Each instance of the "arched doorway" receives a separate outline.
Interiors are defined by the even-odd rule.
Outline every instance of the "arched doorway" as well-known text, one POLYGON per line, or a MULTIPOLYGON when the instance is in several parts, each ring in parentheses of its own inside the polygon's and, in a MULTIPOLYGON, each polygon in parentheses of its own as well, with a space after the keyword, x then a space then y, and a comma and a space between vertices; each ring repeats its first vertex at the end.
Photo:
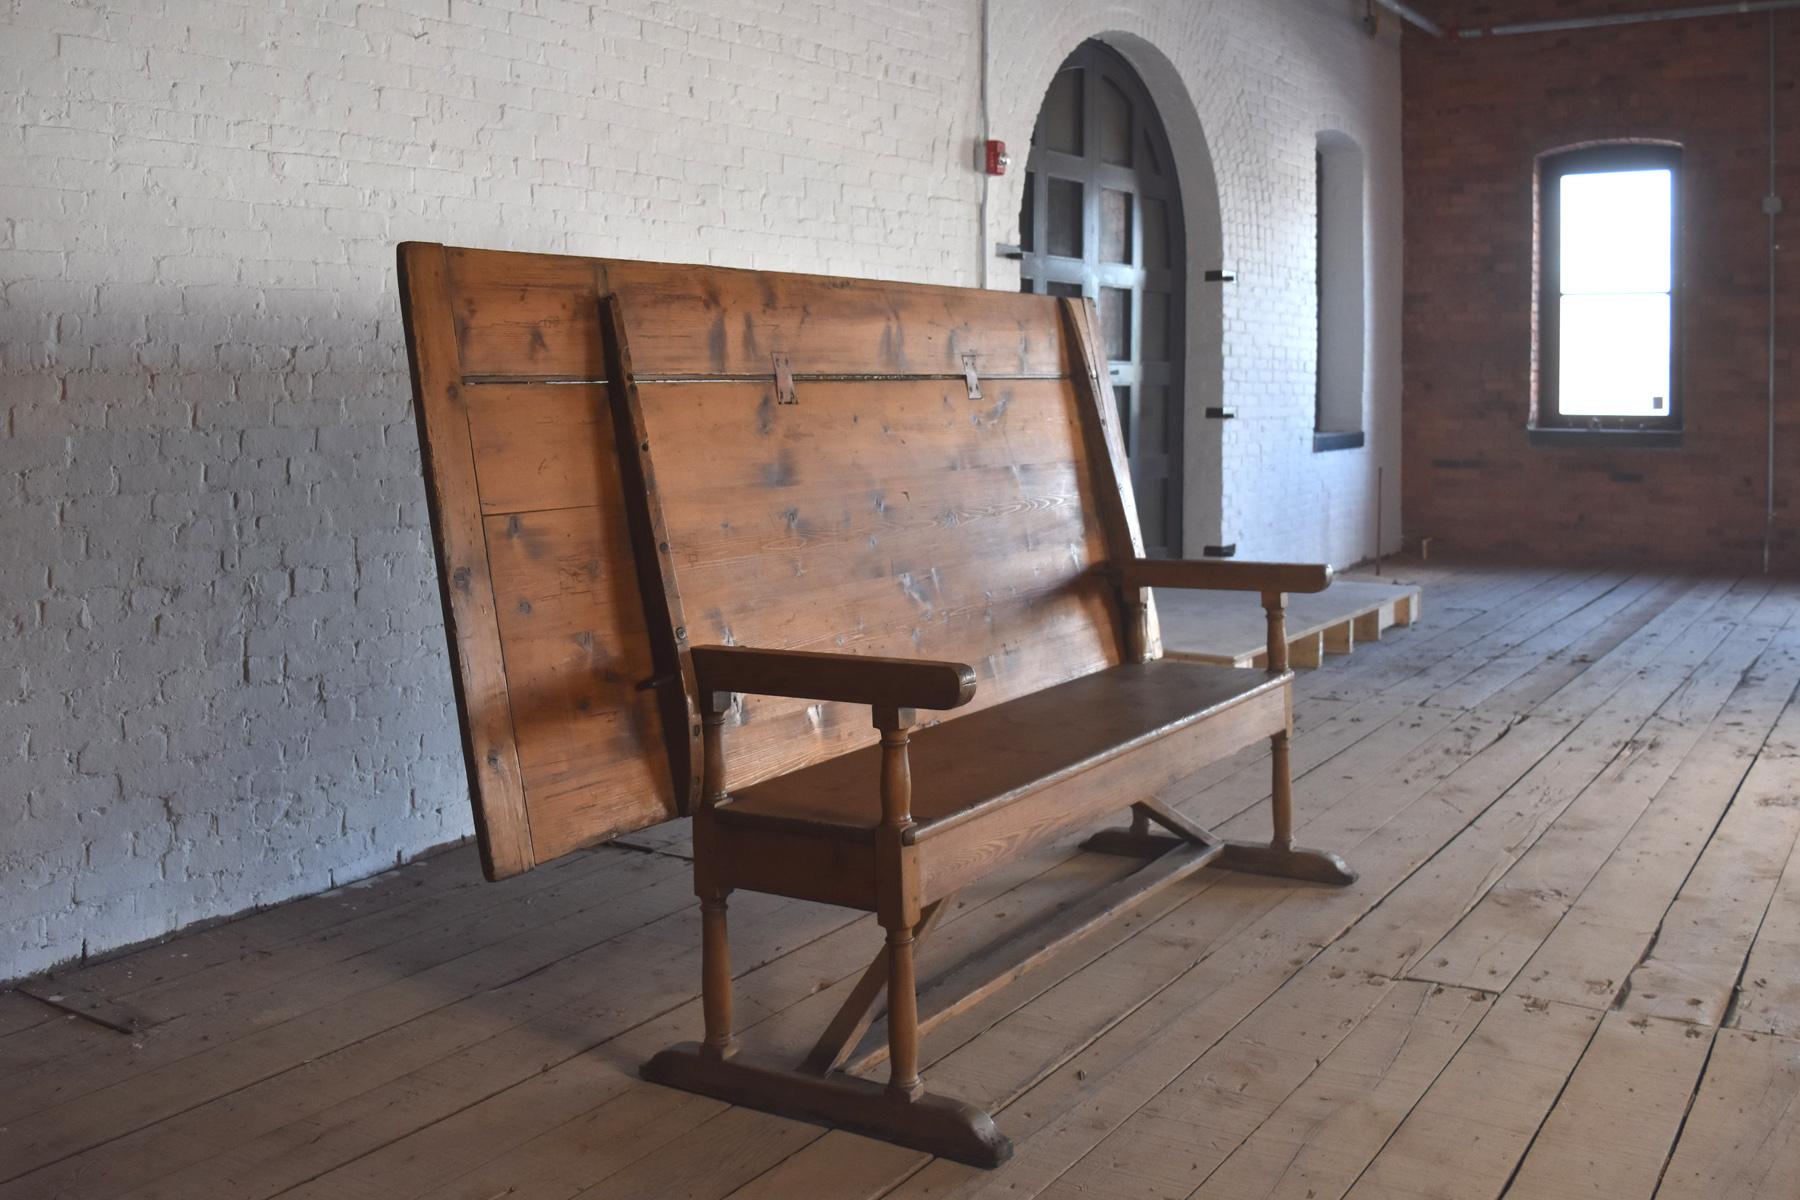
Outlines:
POLYGON ((1020 218, 1022 291, 1095 298, 1124 431, 1147 553, 1157 557, 1179 557, 1182 551, 1183 367, 1185 360, 1185 232, 1170 142, 1146 87, 1126 60, 1102 42, 1089 40, 1060 66, 1041 108, 1032 137, 1020 218))

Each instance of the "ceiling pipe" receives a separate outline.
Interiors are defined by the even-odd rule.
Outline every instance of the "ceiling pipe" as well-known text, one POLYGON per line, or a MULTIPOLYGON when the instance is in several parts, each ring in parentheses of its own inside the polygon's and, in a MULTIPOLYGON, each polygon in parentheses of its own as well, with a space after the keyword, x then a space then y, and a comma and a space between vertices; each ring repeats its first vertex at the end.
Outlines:
POLYGON ((1439 25, 1401 0, 1374 0, 1381 7, 1390 11, 1434 38, 1443 39, 1447 32, 1439 25))
POLYGON ((1777 69, 1777 14, 1772 8, 1768 14, 1768 192, 1762 206, 1768 222, 1767 250, 1768 262, 1767 397, 1767 452, 1763 549, 1763 572, 1770 572, 1776 515, 1776 446, 1778 278, 1778 218, 1784 207, 1778 188, 1777 69))
POLYGON ((1449 36, 1456 40, 1574 31, 1624 26, 1666 21, 1764 13, 1800 8, 1800 0, 1739 0, 1739 2, 1683 7, 1624 14, 1590 16, 1459 28, 1450 32, 1449 36))

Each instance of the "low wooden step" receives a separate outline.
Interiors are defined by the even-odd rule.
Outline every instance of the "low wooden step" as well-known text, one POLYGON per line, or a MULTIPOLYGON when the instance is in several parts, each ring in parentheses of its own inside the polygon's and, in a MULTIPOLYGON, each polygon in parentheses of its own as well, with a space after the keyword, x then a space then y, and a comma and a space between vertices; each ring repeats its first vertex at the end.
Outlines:
MULTIPOLYGON (((1321 593, 1291 596, 1287 613, 1289 661, 1294 668, 1316 668, 1326 655, 1350 654, 1358 643, 1377 642, 1388 628, 1410 626, 1421 613, 1422 589, 1416 585, 1340 580, 1321 593)), ((1257 597, 1235 593, 1161 590, 1155 593, 1166 657, 1241 667, 1266 667, 1266 620, 1257 597)))

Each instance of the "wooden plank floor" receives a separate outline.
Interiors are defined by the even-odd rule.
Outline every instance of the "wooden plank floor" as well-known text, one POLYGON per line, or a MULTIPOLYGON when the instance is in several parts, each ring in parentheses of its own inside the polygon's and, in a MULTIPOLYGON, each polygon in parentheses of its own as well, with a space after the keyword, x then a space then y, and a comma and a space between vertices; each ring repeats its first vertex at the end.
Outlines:
MULTIPOLYGON (((83 1015, 68 1015, 19 990, 0 999, 0 1200, 162 1198, 868 1198, 886 1197, 1541 1198, 1795 1200, 1800 1181, 1800 586, 1622 571, 1460 567, 1390 564, 1388 576, 1425 586, 1423 617, 1412 629, 1297 680, 1296 800, 1302 841, 1344 852, 1363 877, 1342 891, 1213 872, 1175 887, 926 1039, 927 1081, 994 1108, 1018 1155, 991 1173, 638 1082, 637 1062, 698 1029, 698 930, 680 825, 646 832, 497 886, 480 883, 471 848, 33 985, 83 1015)), ((872 921, 838 910, 745 894, 732 910, 739 1018, 748 1044, 799 1054, 880 941, 872 921)), ((930 964, 1025 927, 1131 864, 1074 851, 1070 842, 1014 865, 966 896, 941 927, 930 964)), ((1266 832, 1267 755, 1256 749, 1186 779, 1163 798, 1234 836, 1266 832)))

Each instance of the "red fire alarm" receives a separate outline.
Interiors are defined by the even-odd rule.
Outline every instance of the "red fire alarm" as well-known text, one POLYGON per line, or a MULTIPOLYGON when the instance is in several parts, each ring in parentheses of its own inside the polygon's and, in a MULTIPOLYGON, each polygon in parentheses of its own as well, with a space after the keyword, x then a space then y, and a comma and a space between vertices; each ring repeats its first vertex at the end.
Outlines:
POLYGON ((1004 142, 990 139, 981 143, 982 155, 982 168, 988 175, 1003 176, 1010 165, 1011 159, 1004 142))

